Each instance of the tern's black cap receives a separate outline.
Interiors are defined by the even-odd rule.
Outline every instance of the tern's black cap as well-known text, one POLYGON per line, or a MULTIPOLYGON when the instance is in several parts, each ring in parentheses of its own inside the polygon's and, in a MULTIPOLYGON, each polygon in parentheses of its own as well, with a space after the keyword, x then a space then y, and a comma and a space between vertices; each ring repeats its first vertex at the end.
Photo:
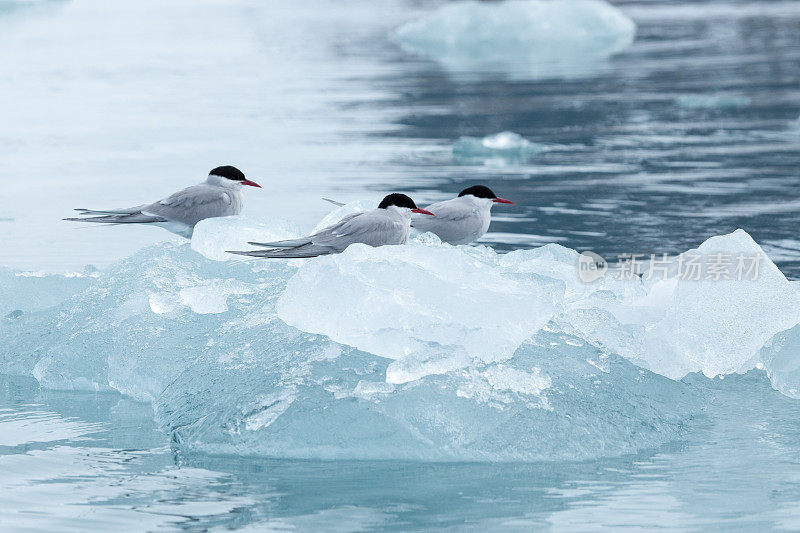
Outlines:
POLYGON ((487 187, 482 185, 476 185, 465 189, 459 193, 459 197, 467 195, 472 195, 478 198, 494 199, 498 197, 487 187))
POLYGON ((386 208, 390 206, 403 207, 403 208, 416 209, 417 207, 413 200, 407 195, 399 193, 393 193, 386 196, 379 205, 378 208, 386 208))
POLYGON ((233 181, 243 181, 246 179, 244 173, 235 167, 228 165, 217 167, 209 171, 209 175, 213 175, 221 177, 226 178, 233 181))

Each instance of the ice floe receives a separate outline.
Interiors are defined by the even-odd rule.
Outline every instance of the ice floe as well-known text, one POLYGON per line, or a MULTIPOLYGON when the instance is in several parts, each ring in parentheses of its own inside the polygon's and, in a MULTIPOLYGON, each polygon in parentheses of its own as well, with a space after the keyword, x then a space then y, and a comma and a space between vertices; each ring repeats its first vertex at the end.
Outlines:
POLYGON ((506 131, 479 138, 466 136, 460 138, 453 144, 453 155, 457 161, 465 163, 472 163, 477 161, 487 163, 495 162, 502 163, 525 162, 544 150, 544 146, 536 143, 532 143, 517 133, 506 131))
MULTIPOLYGON (((80 278, 82 286, 68 285, 48 307, 34 306, 11 319, 0 320, 0 372, 35 376, 44 387, 91 390, 115 390, 153 405, 155 419, 181 446, 205 452, 255 454, 284 457, 502 461, 587 458, 633 452, 679 438, 707 401, 697 386, 679 380, 690 372, 714 376, 763 368, 779 391, 799 397, 800 295, 765 255, 754 279, 682 279, 676 270, 677 258, 659 275, 617 279, 611 273, 589 284, 578 277, 578 252, 555 244, 500 255, 487 247, 452 247, 422 235, 409 245, 372 248, 355 244, 339 255, 303 261, 217 261, 218 251, 230 245, 230 224, 249 225, 244 221, 225 220, 195 234, 192 244, 167 243, 150 247, 107 269, 80 278)), ((713 237, 681 257, 749 256, 764 253, 746 232, 713 237)), ((27 285, 9 285, 1 300, 19 301, 34 289, 27 285)), ((270 239, 288 230, 282 222, 251 238, 270 239)), ((50 288, 60 278, 28 277, 50 288)))
POLYGON ((407 23, 396 30, 395 37, 408 52, 434 58, 450 71, 477 74, 501 72, 513 77, 575 77, 593 73, 606 59, 628 47, 634 39, 636 27, 634 22, 618 9, 603 0, 508 0, 501 2, 481 2, 470 0, 447 4, 415 21, 407 23))
POLYGON ((750 98, 742 95, 702 94, 690 94, 688 95, 683 95, 677 98, 676 102, 679 107, 690 109, 718 109, 742 107, 749 106, 751 102, 750 98))

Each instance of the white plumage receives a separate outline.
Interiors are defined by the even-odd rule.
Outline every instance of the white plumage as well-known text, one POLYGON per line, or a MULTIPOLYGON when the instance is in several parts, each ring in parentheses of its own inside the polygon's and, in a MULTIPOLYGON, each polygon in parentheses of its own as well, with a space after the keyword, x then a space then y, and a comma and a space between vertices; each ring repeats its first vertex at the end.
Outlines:
POLYGON ((425 208, 434 214, 433 218, 413 215, 411 224, 417 231, 434 233, 444 242, 456 245, 474 242, 484 235, 488 230, 490 223, 493 200, 469 195, 465 195, 453 199, 435 203, 425 208))

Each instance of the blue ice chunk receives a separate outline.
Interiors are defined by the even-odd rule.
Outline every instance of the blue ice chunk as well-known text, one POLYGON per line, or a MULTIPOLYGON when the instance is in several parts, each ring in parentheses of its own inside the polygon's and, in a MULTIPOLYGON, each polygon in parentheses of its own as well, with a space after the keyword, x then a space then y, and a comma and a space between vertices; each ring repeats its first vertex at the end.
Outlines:
MULTIPOLYGON (((185 244, 167 243, 146 248, 88 279, 88 285, 50 308, 25 311, 12 320, 0 320, 0 372, 33 375, 46 388, 115 390, 152 404, 156 420, 181 446, 198 451, 317 458, 399 458, 413 460, 482 460, 501 461, 593 458, 643 450, 679 437, 705 404, 702 393, 677 378, 699 370, 710 376, 764 367, 776 388, 793 396, 798 388, 796 329, 800 296, 766 257, 757 280, 683 281, 671 275, 633 283, 608 278, 585 284, 577 277, 578 252, 555 244, 501 255, 486 247, 455 247, 422 238, 407 246, 372 248, 354 245, 341 255, 301 261, 212 261, 185 244)), ((710 239, 695 251, 702 254, 753 254, 761 250, 744 231, 710 239)))
POLYGON ((176 441, 193 451, 323 459, 392 459, 438 461, 513 461, 583 459, 633 452, 680 438, 703 406, 702 396, 688 386, 641 369, 617 356, 606 354, 574 337, 542 331, 520 347, 509 360, 424 376, 418 380, 394 386, 384 383, 389 361, 371 354, 334 344, 324 338, 294 337, 274 323, 263 340, 293 342, 294 350, 274 350, 272 343, 257 359, 244 354, 227 361, 224 378, 211 380, 205 376, 220 375, 221 362, 211 357, 202 357, 165 390, 156 403, 159 422, 173 433, 176 441))
POLYGON ((501 2, 481 2, 470 0, 449 3, 415 21, 407 23, 396 30, 395 37, 405 49, 411 52, 434 58, 450 71, 478 75, 501 73, 514 77, 563 77, 570 78, 592 74, 606 59, 628 47, 633 41, 636 29, 635 23, 621 11, 603 0, 508 0, 501 2))
POLYGON ((679 96, 676 100, 677 106, 688 109, 723 109, 749 106, 751 102, 750 98, 742 95, 728 94, 690 94, 679 96))
POLYGON ((531 142, 514 132, 506 131, 480 138, 467 136, 459 138, 453 145, 453 154, 457 161, 464 163, 479 162, 519 163, 527 161, 542 151, 545 146, 531 142))

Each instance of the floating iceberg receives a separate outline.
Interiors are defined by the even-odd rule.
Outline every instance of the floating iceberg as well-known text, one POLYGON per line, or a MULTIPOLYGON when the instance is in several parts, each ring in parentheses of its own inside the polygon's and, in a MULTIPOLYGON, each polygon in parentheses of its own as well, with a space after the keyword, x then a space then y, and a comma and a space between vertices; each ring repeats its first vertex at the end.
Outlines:
POLYGON ((679 107, 690 109, 718 109, 742 107, 749 106, 751 102, 749 97, 738 95, 695 94, 683 95, 677 98, 676 102, 679 107))
MULTIPOLYGON (((83 285, 65 288, 51 308, 32 308, 0 322, 0 373, 33 375, 46 388, 113 390, 152 404, 156 421, 183 448, 206 452, 313 458, 504 461, 582 459, 634 452, 680 438, 708 401, 697 377, 686 383, 676 379, 699 370, 709 376, 763 367, 778 390, 797 396, 800 297, 773 264, 764 257, 757 280, 683 281, 670 272, 650 280, 618 280, 611 276, 588 284, 579 280, 577 252, 555 244, 501 255, 486 247, 455 247, 422 238, 406 246, 374 248, 353 245, 342 254, 303 261, 216 261, 195 250, 214 256, 229 243, 212 225, 187 244, 168 243, 149 247, 105 270, 80 278, 83 285)), ((706 240, 693 254, 754 254, 761 250, 744 231, 706 240)), ((31 286, 13 286, 0 298, 21 300, 31 286)), ((280 224, 262 229, 269 236, 286 230, 280 224)), ((57 278, 35 278, 48 288, 57 278)), ((236 221, 220 220, 217 229, 236 221)))
POLYGON ((467 1, 447 4, 419 20, 405 24, 395 31, 395 37, 407 51, 435 58, 447 68, 456 72, 480 74, 502 72, 514 77, 573 77, 591 74, 609 57, 627 48, 633 41, 635 34, 635 23, 615 7, 602 0, 508 0, 501 2, 467 1))
POLYGON ((468 163, 479 161, 486 163, 496 162, 503 163, 527 161, 545 149, 542 145, 531 142, 514 132, 506 131, 480 138, 474 137, 461 137, 453 145, 453 155, 459 162, 468 163))

